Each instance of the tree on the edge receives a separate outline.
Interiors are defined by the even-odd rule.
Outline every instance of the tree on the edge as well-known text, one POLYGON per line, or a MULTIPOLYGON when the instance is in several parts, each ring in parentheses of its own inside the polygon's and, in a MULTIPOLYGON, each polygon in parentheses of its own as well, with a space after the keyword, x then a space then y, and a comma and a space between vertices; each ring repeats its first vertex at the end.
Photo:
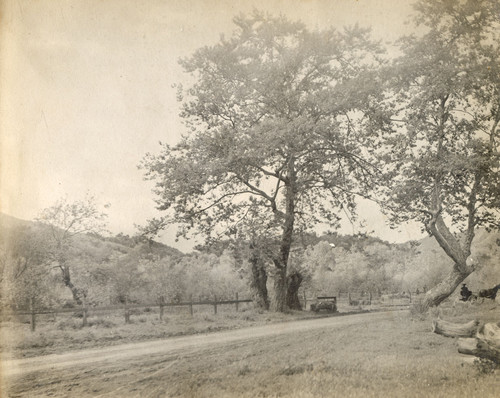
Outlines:
POLYGON ((4 230, 0 239, 0 264, 2 268, 0 275, 0 301, 4 304, 15 306, 24 306, 32 299, 36 300, 38 305, 50 303, 54 297, 53 293, 54 289, 51 285, 53 278, 48 264, 49 260, 46 249, 48 242, 43 231, 28 225, 17 225, 13 228, 4 230))
POLYGON ((500 118, 500 62, 498 29, 500 14, 498 1, 472 0, 461 2, 446 0, 425 0, 417 3, 417 23, 426 30, 422 35, 407 37, 401 41, 402 56, 395 61, 388 83, 388 102, 394 107, 396 115, 393 130, 387 135, 385 159, 388 187, 386 204, 395 223, 417 219, 455 263, 448 276, 425 295, 424 308, 438 305, 451 294, 462 281, 474 271, 475 263, 470 254, 475 231, 480 226, 498 229, 500 222, 499 126, 500 118))
MULTIPOLYGON (((366 114, 376 107, 375 81, 369 71, 376 62, 377 47, 369 41, 368 32, 355 27, 339 33, 333 30, 309 31, 303 24, 254 12, 251 16, 235 18, 236 32, 228 39, 222 38, 218 44, 200 49, 180 63, 196 82, 187 90, 178 90, 183 106, 182 116, 190 132, 175 146, 164 145, 159 155, 147 155, 143 162, 147 178, 155 180, 158 209, 168 211, 164 218, 150 221, 150 229, 162 228, 171 223, 180 224, 179 234, 185 236, 193 232, 205 235, 210 239, 237 233, 239 224, 256 212, 268 220, 270 230, 280 229, 279 236, 269 236, 270 241, 276 239, 278 243, 272 258, 275 294, 274 311, 286 310, 287 268, 294 232, 298 226, 312 227, 316 222, 323 221, 335 225, 340 209, 353 210, 353 194, 361 191, 360 184, 369 182, 373 170, 363 159, 363 149, 372 136, 366 128, 366 114)), ((369 114, 377 120, 378 114, 369 114)))
POLYGON ((62 199, 58 201, 52 206, 42 210, 36 221, 45 226, 48 230, 47 236, 48 244, 46 249, 51 263, 61 271, 61 275, 64 285, 70 289, 74 300, 78 304, 82 304, 82 298, 84 298, 85 292, 74 285, 71 276, 71 257, 74 246, 74 240, 77 235, 91 233, 99 233, 103 231, 105 227, 105 219, 107 215, 99 210, 93 197, 88 196, 83 200, 68 203, 66 199, 62 199))

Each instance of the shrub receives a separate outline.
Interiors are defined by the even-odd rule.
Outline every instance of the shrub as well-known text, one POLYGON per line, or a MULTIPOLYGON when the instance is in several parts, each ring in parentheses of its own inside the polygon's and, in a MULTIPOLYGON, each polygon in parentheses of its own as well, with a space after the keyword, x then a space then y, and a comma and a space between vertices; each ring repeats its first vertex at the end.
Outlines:
POLYGON ((35 333, 26 336, 22 341, 19 346, 20 349, 24 349, 37 348, 37 349, 44 348, 52 346, 54 342, 48 339, 46 335, 42 333, 35 333))
POLYGON ((410 308, 410 313, 412 317, 421 317, 425 315, 428 311, 428 307, 427 309, 423 304, 423 302, 419 300, 412 304, 410 308))
POLYGON ((313 365, 311 364, 304 365, 306 364, 302 365, 294 366, 289 366, 285 368, 278 372, 279 375, 291 376, 294 375, 312 371, 313 369, 313 365))
POLYGON ((498 364, 491 360, 483 358, 476 358, 473 363, 479 374, 485 374, 483 375, 494 373, 496 369, 500 369, 500 364, 498 364))
POLYGON ((77 320, 72 318, 66 318, 68 319, 64 319, 57 322, 56 327, 59 330, 74 329, 72 330, 80 329, 83 327, 83 323, 81 320, 77 320))
POLYGON ((110 320, 109 319, 97 318, 95 319, 93 319, 88 322, 88 326, 106 328, 111 328, 116 326, 116 324, 110 320))

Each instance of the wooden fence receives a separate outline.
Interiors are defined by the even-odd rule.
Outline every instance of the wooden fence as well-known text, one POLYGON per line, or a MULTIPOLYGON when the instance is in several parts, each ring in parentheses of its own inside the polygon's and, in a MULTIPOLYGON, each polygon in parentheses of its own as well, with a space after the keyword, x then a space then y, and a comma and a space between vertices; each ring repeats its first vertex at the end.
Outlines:
POLYGON ((213 314, 217 314, 218 307, 222 305, 234 305, 235 311, 239 311, 240 304, 254 302, 250 299, 239 299, 237 292, 234 300, 218 299, 215 295, 212 300, 202 300, 194 301, 192 296, 189 301, 179 302, 165 302, 161 297, 158 303, 142 303, 138 304, 132 303, 125 303, 120 305, 102 306, 96 307, 83 304, 82 306, 70 308, 38 308, 34 299, 30 300, 30 308, 26 311, 1 311, 0 314, 2 317, 7 316, 30 316, 30 323, 32 332, 36 330, 37 315, 42 315, 47 314, 55 317, 59 314, 68 313, 72 313, 82 317, 82 324, 86 327, 89 312, 94 313, 108 311, 123 311, 125 323, 130 323, 131 314, 133 309, 146 308, 159 308, 159 316, 161 321, 163 319, 164 309, 168 307, 189 307, 189 314, 193 316, 195 306, 213 306, 213 314))
MULTIPOLYGON (((337 305, 346 306, 369 306, 394 307, 407 306, 412 304, 422 296, 422 293, 418 292, 408 292, 384 294, 368 292, 343 292, 341 291, 328 295, 336 297, 337 305)), ((302 305, 305 310, 309 309, 308 305, 318 300, 318 297, 312 296, 309 292, 304 291, 300 299, 302 305)))
MULTIPOLYGON (((222 305, 234 305, 235 311, 238 311, 241 303, 253 303, 252 299, 239 299, 237 292, 235 298, 230 300, 224 299, 219 299, 214 296, 212 300, 202 300, 194 301, 191 295, 189 301, 179 302, 166 302, 161 297, 158 303, 142 303, 138 304, 132 303, 125 303, 120 305, 102 306, 97 307, 89 306, 84 303, 82 306, 70 308, 38 308, 35 301, 31 299, 29 310, 21 311, 0 311, 0 315, 2 318, 6 316, 30 316, 31 331, 36 330, 37 315, 42 315, 47 314, 55 317, 59 314, 70 313, 76 314, 81 317, 83 326, 87 326, 87 319, 90 312, 94 313, 108 311, 122 311, 124 317, 125 323, 130 323, 130 319, 133 309, 148 308, 159 308, 159 317, 162 321, 165 308, 172 307, 188 307, 190 315, 193 316, 194 306, 213 306, 213 314, 217 314, 218 307, 222 305)), ((410 305, 421 295, 416 293, 382 294, 367 292, 337 292, 332 295, 336 297, 338 306, 355 306, 362 307, 375 305, 382 307, 397 307, 410 305)), ((311 303, 316 301, 319 297, 308 297, 308 292, 304 291, 300 298, 301 303, 304 310, 308 310, 311 303)))

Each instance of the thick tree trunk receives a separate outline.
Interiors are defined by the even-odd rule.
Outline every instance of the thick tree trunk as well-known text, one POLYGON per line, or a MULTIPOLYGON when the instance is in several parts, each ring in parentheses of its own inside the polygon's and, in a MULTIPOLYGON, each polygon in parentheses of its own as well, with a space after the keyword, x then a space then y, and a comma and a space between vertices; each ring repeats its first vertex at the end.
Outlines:
POLYGON ((301 274, 296 272, 288 276, 288 280, 287 295, 286 300, 288 308, 295 310, 302 310, 301 304, 299 299, 298 292, 302 282, 303 278, 301 274))
POLYGON ((458 324, 449 322, 439 319, 433 321, 432 332, 448 337, 471 337, 475 335, 478 329, 479 322, 475 320, 469 322, 465 324, 458 324))
POLYGON ((286 304, 287 288, 287 268, 289 256, 293 238, 295 215, 295 203, 296 189, 295 185, 296 175, 294 159, 292 155, 289 160, 287 166, 287 172, 285 186, 285 209, 283 230, 281 240, 279 256, 273 260, 277 270, 274 278, 275 298, 274 309, 278 312, 284 312, 287 308, 286 304))
POLYGON ((286 272, 286 267, 282 267, 277 269, 277 271, 274 276, 274 286, 275 294, 273 306, 274 311, 279 312, 283 312, 287 309, 286 304, 287 283, 286 272))
POLYGON ((267 286, 267 274, 265 266, 257 253, 253 253, 250 259, 252 278, 250 285, 253 295, 254 301, 257 307, 265 310, 269 310, 269 300, 267 286))
MULTIPOLYGON (((474 271, 474 264, 467 265, 467 260, 471 253, 471 246, 474 235, 474 230, 476 223, 475 211, 476 195, 481 177, 480 175, 476 175, 475 182, 468 199, 467 207, 468 211, 468 219, 467 228, 465 232, 465 238, 462 243, 450 230, 443 219, 443 205, 441 197, 441 179, 444 177, 438 172, 435 177, 435 183, 432 195, 432 206, 428 213, 429 217, 426 223, 426 230, 435 238, 437 242, 444 251, 454 262, 453 268, 449 275, 439 284, 427 292, 421 306, 421 310, 425 311, 430 307, 437 306, 453 293, 460 283, 474 271)), ((438 156, 443 146, 443 140, 441 137, 438 147, 438 156)), ((449 97, 447 95, 442 102, 442 108, 449 97)))
POLYGON ((471 269, 460 270, 460 269, 456 264, 452 270, 449 274, 443 281, 433 288, 427 292, 421 305, 423 311, 427 310, 430 307, 437 306, 452 294, 461 283, 469 276, 472 271, 471 269))
POLYGON ((73 297, 73 298, 78 305, 82 305, 82 301, 80 291, 73 284, 71 280, 70 274, 70 270, 69 266, 65 265, 61 265, 60 268, 62 272, 63 280, 64 284, 71 290, 73 297))

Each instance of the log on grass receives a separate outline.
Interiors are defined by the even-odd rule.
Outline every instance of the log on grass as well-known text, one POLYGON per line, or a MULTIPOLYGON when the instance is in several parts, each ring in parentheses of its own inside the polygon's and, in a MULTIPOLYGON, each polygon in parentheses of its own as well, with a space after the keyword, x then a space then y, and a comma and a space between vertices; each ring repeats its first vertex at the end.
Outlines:
POLYGON ((459 338, 458 341, 458 352, 463 354, 476 356, 481 358, 485 358, 493 361, 500 364, 500 350, 496 349, 485 342, 477 338, 459 338))
POLYGON ((477 320, 474 320, 464 324, 453 323, 439 319, 433 321, 432 332, 448 337, 471 337, 475 335, 477 331, 479 323, 477 320))
POLYGON ((500 364, 500 322, 498 323, 487 323, 478 331, 475 338, 463 338, 459 339, 458 344, 459 344, 458 351, 463 354, 472 355, 482 358, 488 359, 500 364))
POLYGON ((496 323, 488 323, 483 326, 478 332, 476 336, 479 339, 483 341, 491 347, 499 351, 500 351, 500 322, 496 323))

